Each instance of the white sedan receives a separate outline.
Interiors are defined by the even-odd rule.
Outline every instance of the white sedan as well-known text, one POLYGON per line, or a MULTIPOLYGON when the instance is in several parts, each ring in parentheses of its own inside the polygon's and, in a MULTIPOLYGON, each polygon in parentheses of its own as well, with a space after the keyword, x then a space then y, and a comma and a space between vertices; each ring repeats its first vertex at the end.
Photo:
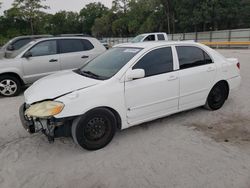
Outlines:
POLYGON ((82 147, 89 150, 96 150, 104 147, 111 141, 117 130, 126 128, 163 117, 172 114, 201 106, 205 106, 208 110, 216 110, 221 108, 228 97, 231 90, 238 88, 241 82, 240 69, 240 65, 237 59, 233 58, 227 59, 212 49, 204 45, 193 42, 152 42, 148 43, 124 44, 116 46, 105 53, 99 56, 81 68, 73 71, 66 71, 46 77, 38 81, 29 88, 25 93, 25 104, 20 107, 20 116, 24 127, 28 132, 33 133, 41 131, 52 141, 58 137, 73 137, 74 141, 82 147))

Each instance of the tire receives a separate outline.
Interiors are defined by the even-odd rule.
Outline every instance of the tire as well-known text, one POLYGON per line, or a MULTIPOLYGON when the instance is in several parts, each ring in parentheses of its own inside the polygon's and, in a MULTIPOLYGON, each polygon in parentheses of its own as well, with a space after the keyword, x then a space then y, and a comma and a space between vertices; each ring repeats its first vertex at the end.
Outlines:
POLYGON ((224 83, 218 83, 213 87, 208 96, 205 106, 206 109, 211 110, 217 110, 221 108, 224 104, 227 98, 228 94, 228 90, 224 83))
POLYGON ((21 91, 21 83, 19 79, 14 76, 8 75, 3 75, 1 76, 0 77, 0 95, 6 97, 11 97, 19 95, 21 91))
POLYGON ((113 113, 107 109, 100 108, 91 111, 86 114, 75 119, 72 125, 72 136, 75 143, 80 145, 83 148, 87 150, 97 150, 103 148, 110 143, 114 136, 116 131, 117 122, 115 117, 113 113))

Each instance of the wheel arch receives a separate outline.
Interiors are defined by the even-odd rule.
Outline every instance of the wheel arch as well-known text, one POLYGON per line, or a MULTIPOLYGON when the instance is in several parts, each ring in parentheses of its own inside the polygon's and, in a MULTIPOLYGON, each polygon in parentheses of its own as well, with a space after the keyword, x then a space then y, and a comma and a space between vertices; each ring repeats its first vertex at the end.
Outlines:
POLYGON ((10 76, 12 76, 16 78, 20 81, 21 85, 24 86, 25 84, 21 77, 20 76, 20 75, 14 72, 7 72, 3 73, 0 73, 0 76, 7 76, 5 75, 10 76))
POLYGON ((101 107, 96 107, 89 110, 85 113, 85 114, 98 109, 106 109, 112 112, 114 115, 116 119, 117 123, 117 129, 120 130, 121 130, 122 126, 122 122, 120 114, 114 109, 110 107, 106 106, 99 106, 101 107))
MULTIPOLYGON (((227 95, 226 98, 227 100, 229 96, 230 88, 229 83, 225 80, 221 80, 219 81, 215 84, 214 85, 213 87, 217 85, 224 85, 227 91, 227 95)), ((212 89, 211 88, 211 90, 212 90, 212 89)))

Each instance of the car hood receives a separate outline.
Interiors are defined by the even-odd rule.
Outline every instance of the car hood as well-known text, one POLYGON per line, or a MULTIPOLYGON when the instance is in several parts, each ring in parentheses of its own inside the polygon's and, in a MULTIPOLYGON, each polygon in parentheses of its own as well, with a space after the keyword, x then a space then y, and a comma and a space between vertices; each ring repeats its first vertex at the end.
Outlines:
POLYGON ((76 73, 72 71, 64 71, 57 73, 43 78, 34 83, 33 85, 26 90, 24 94, 26 103, 29 104, 45 100, 54 99, 61 96, 72 92, 78 90, 93 86, 97 84, 102 82, 102 81, 89 78, 83 76, 76 73))

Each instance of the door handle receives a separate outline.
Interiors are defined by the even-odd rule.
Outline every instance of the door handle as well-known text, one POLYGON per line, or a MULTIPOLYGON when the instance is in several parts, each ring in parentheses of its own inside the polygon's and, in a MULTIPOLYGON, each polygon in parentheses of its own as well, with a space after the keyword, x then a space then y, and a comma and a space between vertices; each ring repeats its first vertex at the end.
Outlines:
POLYGON ((80 58, 84 59, 89 58, 89 56, 84 55, 80 58))
POLYGON ((178 77, 173 75, 171 75, 170 77, 169 75, 168 81, 173 81, 178 79, 178 77))
POLYGON ((49 60, 49 62, 58 62, 58 60, 56 59, 53 59, 49 60))
POLYGON ((214 67, 208 67, 207 72, 211 72, 216 70, 215 69, 214 67))

